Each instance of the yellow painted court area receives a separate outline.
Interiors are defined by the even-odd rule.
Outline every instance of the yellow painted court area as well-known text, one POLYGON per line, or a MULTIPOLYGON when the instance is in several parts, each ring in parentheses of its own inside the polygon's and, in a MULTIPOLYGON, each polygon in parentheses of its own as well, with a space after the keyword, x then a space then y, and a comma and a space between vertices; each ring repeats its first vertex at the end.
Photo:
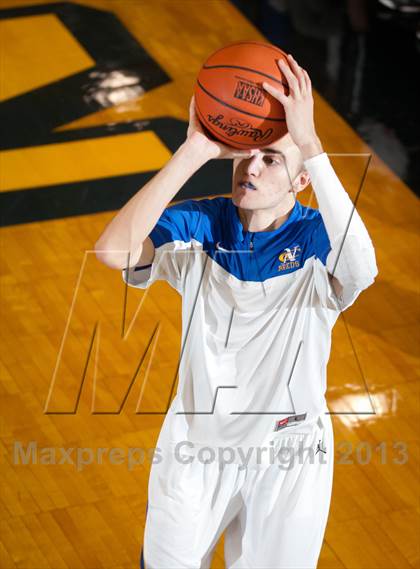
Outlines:
POLYGON ((172 154, 153 132, 139 132, 86 140, 75 141, 7 151, 0 153, 0 191, 7 191, 80 181, 155 170, 161 168, 172 154))
POLYGON ((0 37, 1 55, 0 78, 0 101, 5 100, 82 71, 94 66, 94 62, 89 55, 55 15, 38 15, 34 16, 0 20, 0 37))

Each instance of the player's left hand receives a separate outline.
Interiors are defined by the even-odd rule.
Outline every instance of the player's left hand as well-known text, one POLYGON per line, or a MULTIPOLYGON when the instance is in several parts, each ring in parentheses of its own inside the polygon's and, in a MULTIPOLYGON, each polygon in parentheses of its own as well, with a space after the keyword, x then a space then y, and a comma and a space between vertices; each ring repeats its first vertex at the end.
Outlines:
POLYGON ((204 131, 203 127, 198 118, 195 102, 195 98, 193 94, 190 102, 189 113, 189 124, 187 132, 187 142, 192 153, 197 152, 209 159, 217 159, 219 158, 226 159, 249 158, 258 153, 258 149, 237 149, 226 145, 208 136, 204 131))
POLYGON ((314 118, 314 103, 312 93, 312 85, 307 71, 301 67, 290 54, 287 56, 289 65, 282 60, 278 60, 279 67, 282 74, 287 81, 289 89, 289 93, 287 96, 283 86, 275 87, 263 81, 263 88, 283 105, 285 111, 286 121, 289 133, 296 145, 303 150, 310 147, 319 146, 321 153, 322 149, 315 129, 314 118))

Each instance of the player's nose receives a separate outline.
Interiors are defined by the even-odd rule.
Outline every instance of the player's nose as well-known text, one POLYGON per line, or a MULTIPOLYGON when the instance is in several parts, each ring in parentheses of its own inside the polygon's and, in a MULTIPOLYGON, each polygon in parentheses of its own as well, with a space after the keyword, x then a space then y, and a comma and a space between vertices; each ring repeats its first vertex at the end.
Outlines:
POLYGON ((259 152, 254 155, 246 160, 245 168, 245 172, 249 175, 251 175, 258 176, 261 170, 262 162, 262 153, 259 152))

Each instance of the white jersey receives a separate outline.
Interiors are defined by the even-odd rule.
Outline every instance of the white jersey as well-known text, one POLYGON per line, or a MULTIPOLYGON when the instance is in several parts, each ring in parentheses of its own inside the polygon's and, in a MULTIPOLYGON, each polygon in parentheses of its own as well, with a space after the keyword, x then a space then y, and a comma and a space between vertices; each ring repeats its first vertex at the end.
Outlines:
MULTIPOLYGON (((213 199, 189 200, 166 209, 150 235, 155 247, 155 257, 151 266, 125 269, 122 276, 128 284, 144 289, 156 280, 165 279, 182 295, 182 342, 178 389, 164 422, 161 438, 172 445, 185 440, 192 444, 183 448, 220 447, 242 448, 245 454, 251 448, 267 446, 289 432, 308 433, 327 410, 325 395, 327 385, 326 370, 331 344, 331 330, 340 312, 352 304, 362 289, 372 282, 376 273, 373 246, 356 210, 347 232, 350 248, 342 247, 344 221, 335 230, 336 216, 328 227, 320 206, 327 198, 316 178, 323 174, 330 186, 338 183, 327 157, 323 154, 306 162, 318 199, 320 210, 309 208, 296 201, 287 220, 274 231, 250 232, 243 228, 237 209, 230 198, 218 197, 213 199), (331 285, 330 275, 334 271, 343 289, 338 298, 331 285), (363 273, 354 274, 352 270, 353 257, 358 258, 363 273), (336 264, 336 252, 340 245, 343 258, 336 264), (366 262, 360 263, 361 254, 366 262)), ((347 212, 349 199, 339 182, 339 188, 330 188, 339 207, 344 193, 347 212)))

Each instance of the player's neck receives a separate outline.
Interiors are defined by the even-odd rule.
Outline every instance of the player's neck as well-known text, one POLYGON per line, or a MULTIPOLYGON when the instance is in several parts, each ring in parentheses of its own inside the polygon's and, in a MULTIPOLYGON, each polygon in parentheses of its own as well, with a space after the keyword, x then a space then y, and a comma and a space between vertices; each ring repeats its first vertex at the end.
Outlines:
POLYGON ((294 206, 296 200, 293 201, 286 204, 281 204, 275 208, 270 209, 252 210, 237 207, 239 217, 244 229, 251 232, 273 231, 279 228, 289 217, 294 206))

